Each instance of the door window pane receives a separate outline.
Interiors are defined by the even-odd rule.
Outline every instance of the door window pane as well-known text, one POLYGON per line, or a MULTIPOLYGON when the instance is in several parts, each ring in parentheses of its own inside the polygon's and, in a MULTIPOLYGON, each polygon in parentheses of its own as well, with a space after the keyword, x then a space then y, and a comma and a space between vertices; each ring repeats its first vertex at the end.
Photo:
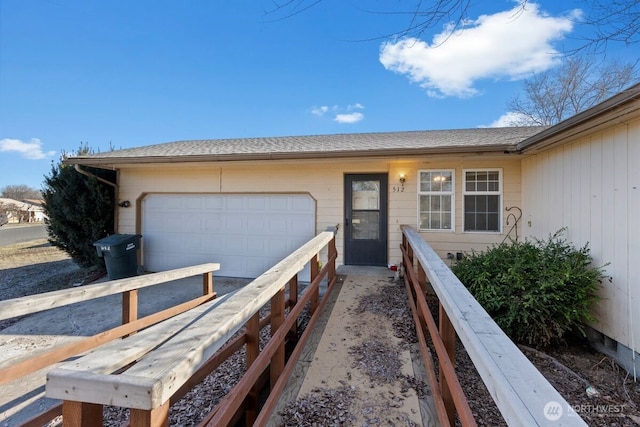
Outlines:
POLYGON ((354 211, 353 214, 351 232, 351 238, 354 240, 376 240, 380 238, 379 221, 379 211, 354 211))
POLYGON ((380 202, 380 182, 376 180, 377 181, 352 181, 352 210, 379 210, 380 202))
POLYGON ((355 240, 376 240, 380 238, 380 226, 379 222, 380 216, 380 181, 376 180, 354 180, 352 183, 352 217, 351 238, 355 240))

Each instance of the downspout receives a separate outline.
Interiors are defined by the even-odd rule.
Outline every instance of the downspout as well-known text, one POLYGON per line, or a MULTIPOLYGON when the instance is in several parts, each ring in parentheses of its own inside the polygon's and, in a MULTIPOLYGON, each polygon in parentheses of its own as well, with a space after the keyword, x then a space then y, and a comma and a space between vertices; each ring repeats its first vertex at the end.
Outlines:
POLYGON ((86 176, 95 178, 96 179, 101 182, 111 186, 116 190, 116 193, 118 193, 118 185, 102 178, 88 172, 82 169, 81 169, 80 165, 76 164, 75 163, 74 167, 76 171, 86 176))
MULTIPOLYGON (((118 185, 114 183, 93 174, 87 171, 82 169, 79 164, 75 164, 74 169, 79 173, 83 175, 97 179, 98 181, 113 187, 114 188, 116 201, 119 195, 119 189, 118 185)), ((114 231, 118 231, 118 216, 116 211, 114 218, 114 231)))

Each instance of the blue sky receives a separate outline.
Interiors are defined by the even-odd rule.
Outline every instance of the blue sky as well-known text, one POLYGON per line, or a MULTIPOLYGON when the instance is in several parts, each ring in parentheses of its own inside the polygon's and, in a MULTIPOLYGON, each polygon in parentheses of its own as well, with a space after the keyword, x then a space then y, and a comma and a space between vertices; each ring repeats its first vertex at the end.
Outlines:
MULTIPOLYGON (((514 1, 482 1, 470 7, 468 28, 439 44, 445 32, 442 26, 423 32, 418 39, 382 37, 406 29, 410 15, 384 13, 410 9, 414 1, 325 0, 304 12, 288 16, 290 10, 271 12, 275 3, 271 0, 183 1, 151 0, 0 0, 0 187, 23 184, 38 189, 63 152, 75 152, 83 141, 98 152, 179 140, 460 128, 500 125, 507 112, 506 103, 522 89, 522 79, 558 65, 560 53, 574 46, 583 28, 577 23, 586 13, 584 1, 538 0, 520 11, 514 1)), ((637 47, 610 46, 608 57, 637 61, 637 47)))

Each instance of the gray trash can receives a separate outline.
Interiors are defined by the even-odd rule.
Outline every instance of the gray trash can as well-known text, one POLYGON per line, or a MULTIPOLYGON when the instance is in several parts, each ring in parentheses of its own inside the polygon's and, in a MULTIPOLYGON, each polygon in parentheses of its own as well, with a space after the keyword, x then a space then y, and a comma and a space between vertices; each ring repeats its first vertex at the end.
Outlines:
POLYGON ((136 276, 138 267, 137 258, 137 251, 140 246, 140 241, 141 235, 115 234, 94 242, 98 255, 104 258, 108 276, 110 280, 136 276))

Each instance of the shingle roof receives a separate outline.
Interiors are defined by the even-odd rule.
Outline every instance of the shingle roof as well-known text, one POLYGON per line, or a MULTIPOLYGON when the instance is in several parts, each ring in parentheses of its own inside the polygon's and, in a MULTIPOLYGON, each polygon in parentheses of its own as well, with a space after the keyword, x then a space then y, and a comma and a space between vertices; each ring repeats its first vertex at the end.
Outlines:
POLYGON ((336 157, 398 154, 424 152, 458 152, 511 151, 520 142, 544 129, 544 127, 510 127, 508 128, 479 128, 467 129, 346 134, 252 138, 180 141, 112 151, 69 158, 68 163, 88 164, 95 163, 130 163, 139 162, 227 160, 293 158, 336 157))

